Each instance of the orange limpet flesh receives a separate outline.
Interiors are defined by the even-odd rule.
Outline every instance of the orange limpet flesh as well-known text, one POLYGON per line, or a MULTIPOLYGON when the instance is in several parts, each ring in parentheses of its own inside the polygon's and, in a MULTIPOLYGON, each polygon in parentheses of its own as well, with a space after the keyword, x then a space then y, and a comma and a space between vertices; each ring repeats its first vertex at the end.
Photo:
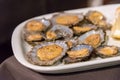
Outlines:
POLYGON ((46 26, 42 25, 44 24, 38 21, 33 20, 33 21, 28 22, 26 26, 27 31, 43 31, 45 27, 46 26))
POLYGON ((28 41, 41 40, 43 38, 42 35, 38 34, 31 34, 27 37, 27 41, 28 41))
POLYGON ((93 34, 89 36, 85 39, 84 43, 87 44, 88 44, 94 47, 94 48, 98 46, 100 42, 101 38, 100 39, 100 34, 93 34))
POLYGON ((80 50, 68 51, 67 53, 69 57, 73 58, 77 58, 82 57, 80 58, 85 57, 89 54, 89 50, 86 48, 84 48, 80 50))
POLYGON ((79 17, 75 15, 65 15, 61 16, 58 16, 56 19, 56 23, 64 25, 71 25, 76 23, 79 22, 79 17))
POLYGON ((118 52, 116 47, 104 47, 106 48, 101 48, 98 52, 101 54, 109 56, 117 54, 117 52, 118 52))
POLYGON ((46 34, 47 39, 51 40, 52 39, 56 39, 57 36, 55 32, 52 31, 48 31, 46 34))
POLYGON ((37 56, 41 59, 39 60, 48 61, 54 59, 59 56, 60 56, 63 50, 63 48, 58 45, 54 44, 52 45, 50 45, 42 47, 37 50, 37 56))
POLYGON ((96 12, 90 14, 88 18, 96 24, 100 22, 98 21, 101 21, 104 17, 102 13, 98 12, 94 11, 96 12))
POLYGON ((69 48, 72 48, 73 47, 73 43, 71 41, 67 41, 67 44, 69 48))
POLYGON ((76 34, 78 34, 84 32, 90 31, 92 28, 91 27, 87 27, 86 25, 86 27, 74 26, 73 29, 76 34))

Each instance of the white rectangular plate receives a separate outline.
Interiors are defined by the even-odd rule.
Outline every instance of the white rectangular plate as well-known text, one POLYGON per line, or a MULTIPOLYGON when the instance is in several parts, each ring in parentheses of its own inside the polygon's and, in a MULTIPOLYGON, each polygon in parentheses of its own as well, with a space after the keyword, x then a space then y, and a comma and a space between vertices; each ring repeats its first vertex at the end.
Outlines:
MULTIPOLYGON (((24 26, 27 21, 32 20, 30 19, 26 21, 25 21, 17 26, 15 29, 13 33, 11 43, 12 41, 12 47, 14 55, 19 62, 23 65, 26 66, 26 67, 39 72, 44 73, 65 73, 79 71, 87 70, 97 68, 108 66, 119 64, 120 64, 120 56, 119 56, 108 58, 103 59, 99 58, 95 60, 92 60, 84 62, 80 62, 71 64, 67 64, 67 65, 62 64, 55 66, 40 66, 34 65, 25 60, 24 54, 28 52, 29 51, 31 47, 27 44, 24 41, 21 36, 21 33, 24 26)), ((113 21, 115 17, 115 11, 118 6, 120 6, 120 4, 114 4, 112 5, 108 5, 97 7, 86 8, 73 10, 67 11, 65 12, 76 13, 82 13, 80 12, 84 13, 88 12, 90 10, 97 10, 101 12, 107 17, 108 21, 109 22, 113 22, 113 21)), ((108 42, 109 45, 115 45, 120 46, 120 41, 117 41, 111 38, 110 38, 108 42)), ((54 13, 53 14, 49 14, 41 16, 40 16, 33 18, 31 19, 38 19, 45 17, 46 18, 51 18, 51 17, 54 13)))

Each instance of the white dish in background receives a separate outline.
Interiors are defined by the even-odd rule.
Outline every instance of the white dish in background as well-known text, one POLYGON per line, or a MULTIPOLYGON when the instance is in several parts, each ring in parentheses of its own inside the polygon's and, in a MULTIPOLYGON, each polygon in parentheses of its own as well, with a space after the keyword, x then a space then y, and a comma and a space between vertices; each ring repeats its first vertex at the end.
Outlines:
MULTIPOLYGON (((26 66, 26 67, 39 72, 44 73, 65 73, 79 71, 87 70, 92 69, 108 66, 119 64, 120 64, 120 56, 113 57, 109 58, 102 59, 100 58, 95 59, 97 60, 92 60, 84 62, 80 62, 71 64, 67 64, 67 65, 62 64, 55 66, 40 66, 34 65, 30 63, 25 59, 24 54, 30 50, 32 48, 27 44, 26 44, 24 40, 23 41, 21 33, 24 26, 26 22, 30 20, 30 19, 18 25, 15 29, 13 33, 11 43, 12 41, 12 47, 15 58, 23 65, 26 66)), ((112 5, 108 5, 97 7, 87 8, 72 10, 67 11, 65 12, 76 13, 81 13, 79 12, 85 13, 90 10, 97 10, 101 12, 107 17, 108 21, 108 22, 112 22, 113 21, 115 16, 114 15, 115 11, 118 6, 120 6, 120 4, 114 4, 112 5)), ((120 46, 120 41, 117 41, 111 38, 110 38, 108 42, 109 45, 115 45, 120 46)), ((51 18, 51 17, 54 13, 53 14, 49 14, 41 16, 39 16, 31 19, 37 19, 45 17, 46 18, 51 18)))

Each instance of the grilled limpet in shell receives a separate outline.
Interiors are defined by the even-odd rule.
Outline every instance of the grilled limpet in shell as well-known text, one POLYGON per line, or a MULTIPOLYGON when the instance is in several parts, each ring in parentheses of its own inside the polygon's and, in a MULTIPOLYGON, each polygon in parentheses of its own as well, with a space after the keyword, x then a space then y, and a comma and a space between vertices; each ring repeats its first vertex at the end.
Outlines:
POLYGON ((82 18, 84 18, 82 14, 78 14, 68 13, 61 13, 63 14, 59 13, 61 14, 57 14, 53 16, 51 20, 52 20, 53 24, 56 24, 65 25, 69 27, 78 23, 84 19, 82 18))
POLYGON ((61 38, 65 39, 69 39, 73 37, 73 31, 69 28, 65 26, 61 25, 54 25, 51 29, 46 32, 46 40, 55 40, 61 38))
POLYGON ((86 19, 90 21, 94 24, 99 24, 99 22, 106 19, 105 17, 101 12, 97 11, 88 11, 86 15, 86 19))
POLYGON ((29 44, 34 46, 34 45, 38 44, 45 39, 44 35, 42 33, 38 32, 30 32, 32 33, 29 32, 23 35, 25 41, 29 44))
POLYGON ((43 33, 45 31, 50 28, 51 23, 50 22, 50 21, 44 18, 40 19, 37 19, 28 21, 24 27, 23 30, 23 37, 25 41, 31 45, 33 45, 33 46, 37 44, 38 44, 45 39, 45 37, 43 33))
POLYGON ((78 62, 81 61, 87 60, 90 56, 92 54, 93 48, 92 46, 83 44, 79 44, 81 45, 78 45, 72 48, 68 51, 67 52, 67 57, 66 57, 62 60, 66 63, 65 64, 78 62))
POLYGON ((68 48, 67 47, 67 46, 64 41, 57 41, 53 42, 43 42, 38 45, 34 46, 32 50, 28 53, 26 55, 27 60, 31 63, 34 64, 38 65, 42 65, 46 66, 55 64, 56 62, 60 61, 60 60, 65 54, 68 48))
POLYGON ((91 45, 92 47, 97 48, 97 47, 102 45, 102 44, 105 40, 105 34, 102 29, 97 29, 99 30, 92 30, 85 33, 81 35, 78 39, 80 43, 91 45))
POLYGON ((25 32, 39 32, 44 31, 49 27, 50 27, 51 24, 50 21, 44 18, 40 19, 39 19, 28 21, 25 26, 24 29, 25 32))
POLYGON ((101 57, 102 57, 102 58, 115 56, 119 54, 119 52, 120 52, 118 47, 114 46, 104 45, 105 46, 98 47, 96 50, 96 54, 101 57))
POLYGON ((95 25, 98 25, 96 26, 105 30, 110 28, 111 26, 112 25, 108 24, 105 17, 101 12, 93 10, 94 11, 88 11, 88 12, 85 17, 86 19, 95 25))

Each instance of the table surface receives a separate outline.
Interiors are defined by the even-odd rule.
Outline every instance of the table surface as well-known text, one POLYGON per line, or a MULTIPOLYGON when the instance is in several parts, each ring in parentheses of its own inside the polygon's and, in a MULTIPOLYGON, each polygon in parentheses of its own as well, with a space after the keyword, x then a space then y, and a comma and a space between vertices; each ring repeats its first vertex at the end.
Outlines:
POLYGON ((90 70, 79 72, 70 73, 62 74, 45 74, 36 72, 29 69, 20 64, 15 58, 16 57, 12 56, 7 59, 1 64, 0 65, 0 80, 120 80, 120 65, 113 66, 109 67, 96 69, 90 70))

